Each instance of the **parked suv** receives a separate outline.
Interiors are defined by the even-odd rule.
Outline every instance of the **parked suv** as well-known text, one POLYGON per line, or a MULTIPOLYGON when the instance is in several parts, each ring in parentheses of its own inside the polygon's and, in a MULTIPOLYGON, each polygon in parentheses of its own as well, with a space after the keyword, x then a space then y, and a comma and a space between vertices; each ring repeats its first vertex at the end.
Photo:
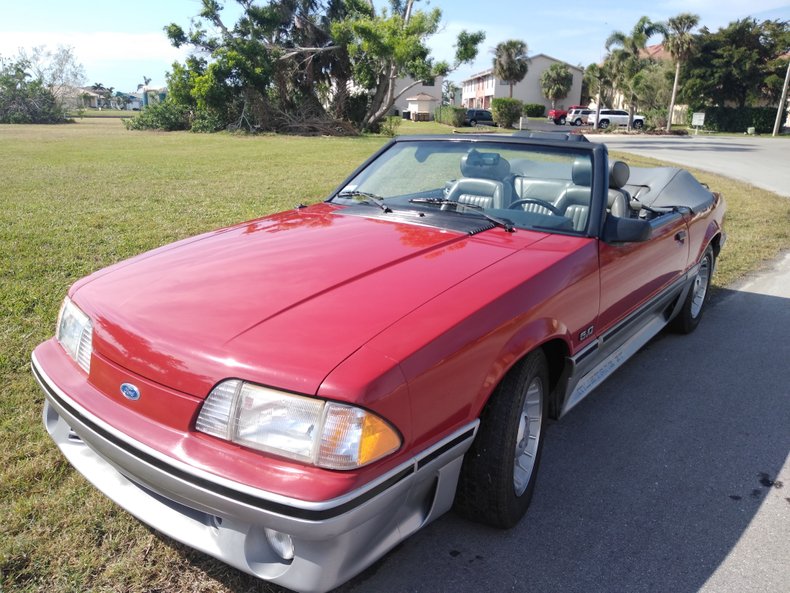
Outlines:
POLYGON ((579 109, 583 109, 585 106, 577 105, 573 105, 568 108, 568 110, 556 108, 549 111, 547 116, 549 121, 553 121, 555 125, 565 125, 567 120, 567 116, 570 110, 579 109))
MULTIPOLYGON (((627 125, 629 116, 628 112, 624 110, 606 109, 602 109, 600 113, 600 118, 596 122, 596 113, 594 109, 588 116, 588 123, 595 128, 605 129, 612 125, 616 126, 623 125, 627 125)), ((632 124, 635 129, 641 129, 644 125, 645 119, 645 115, 634 115, 632 124)))
POLYGON ((492 126, 495 125, 493 119, 491 111, 480 109, 468 109, 465 120, 465 125, 475 126, 480 125, 488 125, 492 126))
POLYGON ((588 117, 591 113, 595 114, 595 110, 587 108, 571 108, 566 117, 566 122, 573 126, 579 126, 588 123, 588 117))

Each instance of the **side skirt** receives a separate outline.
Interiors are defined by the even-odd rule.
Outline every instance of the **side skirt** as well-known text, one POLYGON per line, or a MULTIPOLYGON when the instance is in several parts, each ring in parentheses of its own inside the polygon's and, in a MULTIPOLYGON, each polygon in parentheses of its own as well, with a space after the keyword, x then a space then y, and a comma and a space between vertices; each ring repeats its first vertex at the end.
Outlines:
POLYGON ((559 384, 561 405, 559 417, 563 416, 576 405, 664 328, 679 312, 691 286, 691 282, 698 272, 696 265, 679 279, 643 306, 573 357, 568 358, 563 378, 559 384))

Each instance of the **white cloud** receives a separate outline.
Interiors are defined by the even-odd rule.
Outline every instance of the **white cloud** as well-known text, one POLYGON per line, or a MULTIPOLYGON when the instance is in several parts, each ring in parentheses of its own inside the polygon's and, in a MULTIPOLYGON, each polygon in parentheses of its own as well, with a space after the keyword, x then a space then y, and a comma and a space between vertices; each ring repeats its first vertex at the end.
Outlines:
MULTIPOLYGON (((159 70, 149 73, 153 79, 152 84, 159 85, 164 84, 164 73, 175 60, 183 61, 187 54, 186 50, 172 47, 163 32, 151 32, 133 33, 104 31, 100 32, 45 32, 0 32, 0 55, 10 57, 16 54, 21 47, 27 50, 37 46, 46 46, 52 50, 60 45, 73 47, 76 59, 83 65, 89 79, 105 80, 106 84, 115 84, 113 77, 114 72, 122 79, 127 78, 126 72, 134 71, 137 78, 141 78, 143 72, 142 68, 151 68, 153 64, 159 70)), ((131 80, 124 83, 124 87, 131 85, 131 80)))

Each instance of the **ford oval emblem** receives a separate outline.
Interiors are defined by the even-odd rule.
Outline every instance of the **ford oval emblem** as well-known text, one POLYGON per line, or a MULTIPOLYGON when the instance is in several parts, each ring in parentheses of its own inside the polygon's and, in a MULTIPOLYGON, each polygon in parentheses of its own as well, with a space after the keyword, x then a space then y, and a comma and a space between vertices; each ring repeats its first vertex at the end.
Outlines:
POLYGON ((124 397, 130 400, 137 401, 140 397, 140 390, 134 385, 130 383, 124 383, 120 386, 120 390, 124 397))

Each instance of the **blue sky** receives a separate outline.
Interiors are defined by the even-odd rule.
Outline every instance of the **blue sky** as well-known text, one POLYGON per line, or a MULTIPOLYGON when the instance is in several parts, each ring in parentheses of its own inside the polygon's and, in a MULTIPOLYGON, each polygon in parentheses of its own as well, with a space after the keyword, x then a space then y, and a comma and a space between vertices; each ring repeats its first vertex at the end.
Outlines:
MULTIPOLYGON (((543 53, 576 65, 585 65, 603 59, 605 38, 614 30, 628 31, 643 14, 654 20, 663 20, 681 12, 693 12, 701 15, 701 24, 715 30, 735 19, 747 17, 790 20, 790 4, 785 0, 674 0, 649 2, 642 0, 549 1, 543 0, 430 0, 429 6, 442 8, 443 28, 431 41, 434 57, 451 60, 454 40, 460 30, 484 30, 487 36, 477 61, 456 71, 449 78, 459 81, 473 73, 490 67, 492 48, 500 41, 513 38, 527 41, 530 55, 543 53)), ((183 60, 186 53, 170 46, 162 30, 167 23, 176 22, 187 28, 190 20, 199 10, 199 0, 138 0, 123 2, 84 0, 78 3, 59 0, 40 0, 28 1, 0 0, 0 56, 14 56, 20 47, 69 45, 74 47, 79 61, 84 65, 88 84, 96 82, 122 90, 134 90, 145 75, 150 77, 153 85, 164 85, 166 72, 174 60, 183 60)), ((417 7, 427 6, 424 0, 417 7)))

